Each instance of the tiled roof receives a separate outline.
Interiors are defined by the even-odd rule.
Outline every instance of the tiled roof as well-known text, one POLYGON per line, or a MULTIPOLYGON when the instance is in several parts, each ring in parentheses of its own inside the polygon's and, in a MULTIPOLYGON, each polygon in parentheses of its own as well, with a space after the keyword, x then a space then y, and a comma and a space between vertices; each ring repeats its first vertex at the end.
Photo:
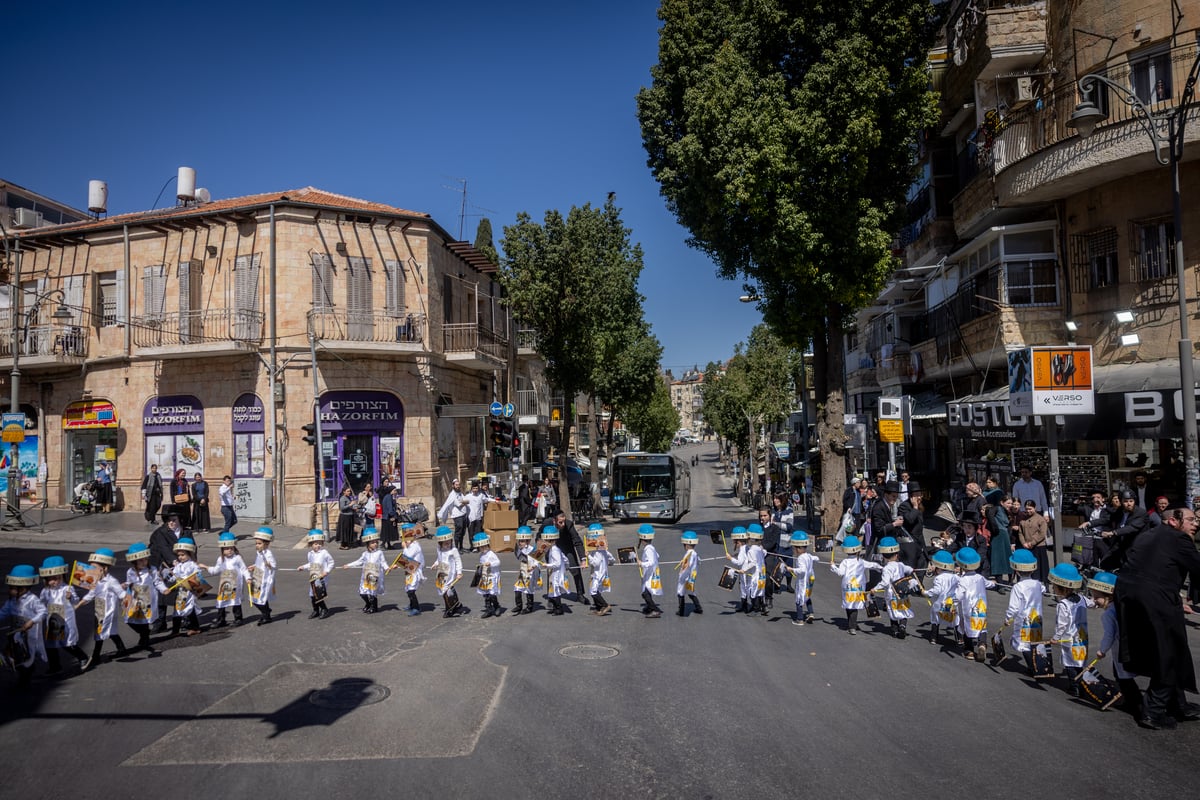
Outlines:
POLYGON ((19 232, 21 237, 35 237, 39 235, 54 235, 79 231, 97 230, 127 224, 143 224, 210 214, 216 212, 260 208, 268 205, 293 203, 328 207, 332 209, 415 218, 431 219, 430 215, 325 191, 310 187, 300 189, 223 199, 200 204, 111 216, 103 219, 43 227, 19 232))

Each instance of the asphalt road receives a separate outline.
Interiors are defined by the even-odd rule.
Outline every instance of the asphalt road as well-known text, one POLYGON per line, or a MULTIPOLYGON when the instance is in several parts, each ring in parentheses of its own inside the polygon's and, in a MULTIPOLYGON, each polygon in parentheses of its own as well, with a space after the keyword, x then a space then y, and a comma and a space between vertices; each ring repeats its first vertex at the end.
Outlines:
MULTIPOLYGON (((898 642, 871 621, 864 636, 846 636, 834 576, 821 569, 814 595, 817 624, 797 628, 784 613, 794 598, 785 594, 769 618, 734 614, 731 594, 716 587, 720 561, 703 562, 699 581, 705 614, 677 618, 669 562, 679 557, 678 533, 691 527, 702 535, 701 557, 721 556, 704 532, 751 521, 715 468, 715 445, 698 445, 683 451, 702 455, 693 475, 693 511, 677 525, 660 527, 656 543, 664 561, 664 617, 643 619, 634 567, 614 567, 613 615, 596 619, 575 603, 563 618, 540 614, 482 620, 474 593, 462 593, 471 614, 445 621, 438 612, 409 617, 394 607, 406 600, 395 581, 377 616, 359 614, 355 571, 337 572, 331 582, 332 618, 310 621, 301 573, 280 573, 276 624, 221 630, 161 643, 159 657, 135 656, 59 682, 36 681, 32 692, 17 694, 11 676, 0 677, 0 746, 5 754, 5 795, 35 798, 75 791, 115 799, 181 791, 267 800, 315 796, 518 797, 662 797, 717 798, 1043 795, 1157 797, 1186 795, 1196 783, 1200 722, 1169 732, 1142 731, 1124 712, 1100 712, 1053 685, 1034 684, 1012 660, 997 667, 967 661, 914 636, 898 642)), ((52 551, 74 556, 106 543, 120 552, 148 531, 132 513, 129 532, 57 526, 44 536, 0 534, 0 566, 39 561, 52 551)), ((300 565, 305 554, 285 540, 275 547, 282 568, 300 565)), ((633 544, 634 525, 609 525, 610 548, 633 544)), ((1006 598, 991 596, 991 619, 1002 619, 1006 598)), ((432 612, 435 594, 427 582, 421 601, 432 612)), ((1200 653, 1200 628, 1189 626, 1194 653, 1200 653)), ((201 535, 203 550, 214 554, 215 535, 201 535)), ((1097 615, 1091 621, 1094 642, 1101 631, 1097 615)), ((339 564, 355 555, 332 550, 339 564)))

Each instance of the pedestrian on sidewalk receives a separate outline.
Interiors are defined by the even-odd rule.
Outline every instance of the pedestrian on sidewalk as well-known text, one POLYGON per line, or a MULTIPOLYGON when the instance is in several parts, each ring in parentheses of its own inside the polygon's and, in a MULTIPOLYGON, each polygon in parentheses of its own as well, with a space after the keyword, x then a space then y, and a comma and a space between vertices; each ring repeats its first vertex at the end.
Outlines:
POLYGON ((211 532, 210 509, 210 493, 209 486, 200 472, 195 472, 191 488, 192 496, 192 503, 191 510, 193 531, 211 532))
POLYGON ((144 516, 147 523, 154 523, 163 499, 163 483, 156 464, 152 464, 143 479, 141 486, 141 496, 144 506, 144 516))
POLYGON ((225 474, 219 492, 219 499, 221 511, 223 518, 223 528, 222 533, 229 533, 234 525, 238 523, 238 519, 234 509, 233 482, 231 476, 225 474))

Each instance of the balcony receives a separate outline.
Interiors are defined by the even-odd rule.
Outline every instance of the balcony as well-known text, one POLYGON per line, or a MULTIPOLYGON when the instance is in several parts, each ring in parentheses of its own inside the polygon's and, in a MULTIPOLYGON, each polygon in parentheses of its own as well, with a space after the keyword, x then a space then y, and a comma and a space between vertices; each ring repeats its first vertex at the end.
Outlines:
POLYGON ((313 309, 308 312, 308 328, 325 349, 341 353, 371 355, 426 352, 426 317, 422 314, 397 314, 389 312, 367 312, 338 309, 313 309))
POLYGON ((1026 69, 1036 65, 1045 55, 1047 49, 1046 14, 1046 0, 958 0, 949 17, 946 29, 949 54, 955 66, 952 71, 960 74, 949 76, 949 82, 957 85, 968 81, 993 79, 998 75, 1026 69))
POLYGON ((533 427, 543 427, 549 424, 550 416, 549 398, 546 392, 535 389, 517 389, 515 404, 518 423, 522 428, 533 427))
MULTIPOLYGON (((32 369, 84 363, 88 357, 90 329, 82 324, 34 324, 18 333, 17 349, 20 369, 32 369)), ((11 336, 11 323, 8 313, 4 312, 0 316, 0 359, 11 366, 13 351, 11 336)))
POLYGON ((491 370, 504 367, 506 360, 508 340, 498 333, 482 326, 478 323, 451 323, 442 325, 443 335, 443 349, 447 362, 474 369, 491 370))
POLYGON ((263 337, 263 314, 255 311, 223 308, 134 317, 131 322, 133 343, 138 349, 136 358, 157 359, 190 358, 206 355, 222 355, 252 351, 258 349, 263 337))
POLYGON ((524 328, 516 331, 517 355, 521 357, 537 356, 538 338, 537 330, 524 328))
MULTIPOLYGON (((1081 140, 1066 124, 1080 99, 1076 83, 1069 82, 1044 98, 1040 106, 1033 104, 1004 116, 994 144, 995 192, 1003 204, 1051 202, 1059 200, 1084 189, 1157 168, 1148 137, 1135 110, 1100 85, 1091 99, 1109 116, 1087 140, 1081 140)), ((1171 112, 1180 95, 1198 46, 1194 42, 1133 61, 1113 61, 1099 73, 1136 91, 1155 113, 1171 112), (1163 77, 1148 86, 1152 64, 1163 77)), ((1188 143, 1200 140, 1200 103, 1189 108, 1185 139, 1188 143)), ((1194 35, 1181 35, 1181 39, 1194 39, 1194 35)))

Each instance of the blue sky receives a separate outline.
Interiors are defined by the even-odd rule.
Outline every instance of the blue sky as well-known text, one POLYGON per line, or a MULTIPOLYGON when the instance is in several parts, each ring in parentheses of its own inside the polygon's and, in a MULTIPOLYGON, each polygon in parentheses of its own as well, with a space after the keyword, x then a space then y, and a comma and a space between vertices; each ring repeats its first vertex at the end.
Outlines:
MULTIPOLYGON (((753 306, 739 303, 741 282, 719 280, 708 257, 685 246, 686 232, 668 212, 646 165, 633 100, 657 58, 656 4, 647 0, 565 2, 335 2, 82 3, 71 0, 52 4, 19 2, 6 9, 5 66, 9 112, 1 139, 0 176, 74 206, 85 207, 88 179, 108 181, 110 214, 149 209, 163 185, 182 164, 197 169, 197 183, 219 198, 307 186, 427 212, 455 236, 459 230, 463 178, 468 192, 463 238, 473 240, 479 216, 490 217, 499 243, 501 228, 525 210, 539 221, 546 209, 602 202, 614 190, 624 221, 644 248, 646 266, 641 283, 647 316, 664 346, 663 365, 676 371, 727 357, 761 317, 753 306)), ((173 184, 158 205, 173 202, 173 184)))

